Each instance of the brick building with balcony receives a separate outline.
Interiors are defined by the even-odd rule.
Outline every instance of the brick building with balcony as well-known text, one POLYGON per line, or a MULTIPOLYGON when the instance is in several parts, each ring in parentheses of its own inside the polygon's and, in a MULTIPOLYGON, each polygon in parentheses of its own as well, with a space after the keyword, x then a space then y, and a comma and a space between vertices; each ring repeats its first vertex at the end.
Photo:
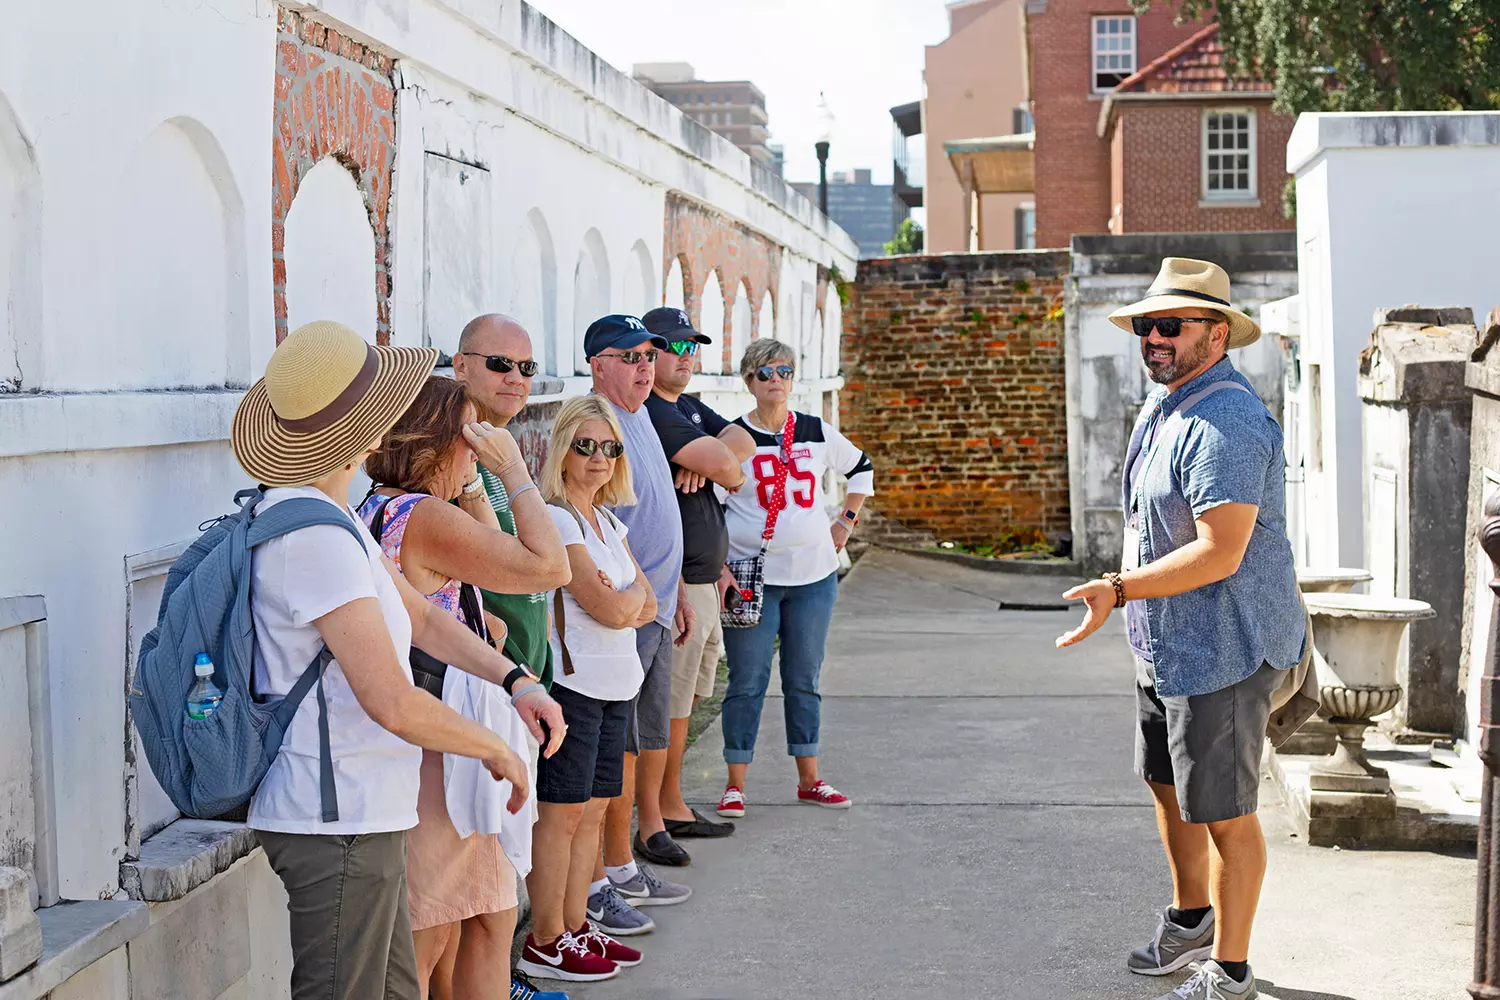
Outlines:
POLYGON ((1228 70, 1216 23, 1175 24, 1172 7, 1159 4, 1140 17, 1111 0, 1027 0, 1027 37, 1034 122, 1035 222, 1038 246, 1067 246, 1075 233, 1238 232, 1293 229, 1283 212, 1284 149, 1294 121, 1271 110, 1271 84, 1228 70))

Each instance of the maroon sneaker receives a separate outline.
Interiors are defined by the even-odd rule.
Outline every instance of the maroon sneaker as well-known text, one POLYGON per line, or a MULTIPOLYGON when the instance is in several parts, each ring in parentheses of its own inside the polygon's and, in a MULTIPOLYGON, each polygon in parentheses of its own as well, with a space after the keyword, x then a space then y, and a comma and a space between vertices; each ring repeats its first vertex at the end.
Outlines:
POLYGON ((849 809, 852 803, 850 799, 829 785, 824 781, 820 780, 810 789, 798 788, 798 802, 834 809, 849 809))
POLYGON ((614 978, 619 972, 618 965, 592 950, 571 934, 565 932, 559 939, 545 946, 539 945, 530 933, 527 937, 516 968, 533 977, 578 982, 600 981, 614 978))
POLYGON ((643 956, 641 952, 625 945, 599 930, 591 921, 586 921, 580 930, 573 932, 573 938, 594 954, 602 957, 622 968, 635 967, 641 963, 643 956))

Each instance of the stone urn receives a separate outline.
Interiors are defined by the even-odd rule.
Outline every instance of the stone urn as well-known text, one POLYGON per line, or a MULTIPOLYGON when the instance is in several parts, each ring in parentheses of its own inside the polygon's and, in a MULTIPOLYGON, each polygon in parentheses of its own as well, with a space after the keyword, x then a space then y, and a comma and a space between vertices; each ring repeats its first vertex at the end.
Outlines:
POLYGON ((1423 601, 1348 593, 1314 592, 1303 595, 1313 624, 1314 662, 1317 669, 1322 713, 1337 730, 1339 744, 1330 760, 1314 767, 1309 779, 1313 790, 1386 794, 1390 787, 1387 773, 1366 760, 1363 734, 1377 716, 1396 707, 1402 692, 1397 676, 1397 663, 1402 636, 1411 621, 1435 616, 1433 608, 1423 601))
POLYGON ((1319 593, 1324 592, 1343 593, 1348 592, 1356 585, 1371 581, 1372 575, 1368 570, 1355 568, 1326 568, 1310 567, 1297 571, 1297 582, 1300 590, 1304 593, 1319 593))

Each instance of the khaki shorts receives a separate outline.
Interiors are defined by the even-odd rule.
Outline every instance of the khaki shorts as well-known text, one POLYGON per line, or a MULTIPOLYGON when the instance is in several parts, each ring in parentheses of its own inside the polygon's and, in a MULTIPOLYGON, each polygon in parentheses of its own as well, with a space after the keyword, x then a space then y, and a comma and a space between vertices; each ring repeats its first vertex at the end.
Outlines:
POLYGON ((692 636, 683 647, 674 647, 671 684, 670 719, 683 719, 691 715, 695 698, 706 698, 712 696, 723 644, 717 584, 690 584, 685 586, 687 597, 696 615, 696 625, 692 636))

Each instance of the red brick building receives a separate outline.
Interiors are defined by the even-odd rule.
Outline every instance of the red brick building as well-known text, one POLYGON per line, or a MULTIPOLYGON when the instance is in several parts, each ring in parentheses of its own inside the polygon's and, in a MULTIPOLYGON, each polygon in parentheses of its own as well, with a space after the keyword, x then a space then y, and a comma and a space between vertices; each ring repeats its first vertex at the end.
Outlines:
POLYGON ((1036 231, 1038 246, 1067 246, 1074 233, 1256 231, 1294 228, 1281 208, 1285 146, 1293 120, 1272 112, 1270 84, 1228 74, 1216 24, 1175 24, 1173 7, 1162 2, 1138 18, 1119 0, 1031 0, 1028 6, 1028 48, 1034 121, 1036 231))

